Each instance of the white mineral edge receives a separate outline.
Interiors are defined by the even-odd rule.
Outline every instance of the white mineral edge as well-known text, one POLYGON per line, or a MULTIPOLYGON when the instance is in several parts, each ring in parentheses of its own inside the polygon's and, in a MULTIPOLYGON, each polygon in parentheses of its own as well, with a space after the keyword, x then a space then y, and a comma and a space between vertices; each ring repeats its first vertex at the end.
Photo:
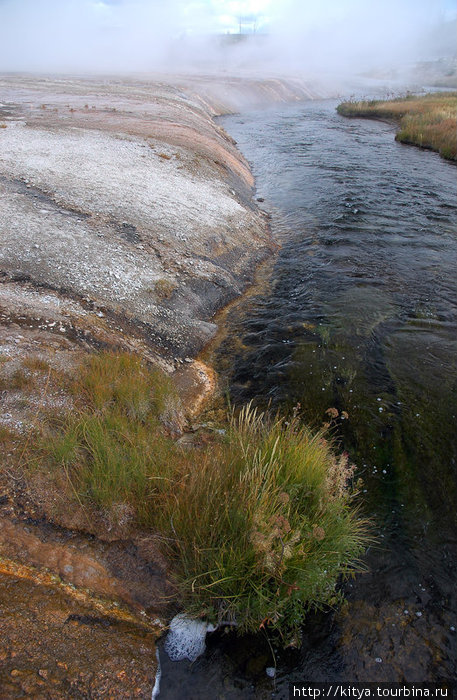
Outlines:
POLYGON ((160 657, 158 648, 156 648, 157 668, 155 679, 154 688, 153 686, 151 700, 156 700, 158 697, 160 692, 161 670, 160 657))

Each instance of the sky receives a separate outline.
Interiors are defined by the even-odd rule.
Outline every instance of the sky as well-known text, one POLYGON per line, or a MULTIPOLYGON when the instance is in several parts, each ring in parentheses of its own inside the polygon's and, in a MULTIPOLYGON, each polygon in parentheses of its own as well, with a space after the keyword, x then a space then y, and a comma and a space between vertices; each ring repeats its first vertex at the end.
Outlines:
POLYGON ((0 70, 75 71, 148 71, 190 67, 253 66, 301 73, 315 70, 340 71, 425 58, 454 48, 436 46, 439 25, 457 16, 456 0, 78 0, 0 0, 0 70), (254 33, 269 37, 263 43, 245 42, 223 52, 213 36, 239 33, 240 26, 243 34, 254 33), (434 30, 434 46, 430 48, 427 36, 434 30))

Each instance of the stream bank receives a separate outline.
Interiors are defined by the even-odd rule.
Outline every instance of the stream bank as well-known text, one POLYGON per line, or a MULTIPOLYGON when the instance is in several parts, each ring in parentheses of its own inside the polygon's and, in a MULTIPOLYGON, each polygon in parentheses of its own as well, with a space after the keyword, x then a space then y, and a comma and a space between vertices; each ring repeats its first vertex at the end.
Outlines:
POLYGON ((17 436, 30 440, 43 415, 62 415, 73 409, 67 381, 90 353, 108 350, 135 354, 173 375, 182 398, 173 409, 168 428, 177 435, 214 389, 213 371, 194 357, 216 332, 214 312, 242 293, 251 283, 256 266, 277 248, 269 233, 268 220, 252 202, 253 178, 234 141, 212 118, 250 105, 309 99, 316 94, 298 81, 225 79, 222 85, 211 78, 164 77, 153 80, 85 79, 66 77, 1 76, 0 187, 4 204, 0 245, 1 441, 4 452, 0 477, 0 579, 2 606, 9 624, 2 626, 0 687, 5 698, 35 693, 37 697, 149 697, 155 672, 155 641, 162 628, 156 619, 167 617, 171 590, 166 567, 149 532, 132 531, 128 509, 120 509, 116 516, 68 504, 64 498, 72 483, 64 473, 60 489, 53 488, 41 474, 27 472, 17 436), (128 620, 112 612, 114 604, 130 611, 128 620))
POLYGON ((331 427, 337 446, 348 451, 361 479, 360 507, 372 520, 377 541, 363 558, 368 570, 343 586, 347 604, 338 610, 310 613, 302 629, 301 648, 271 649, 263 634, 242 639, 222 632, 209 636, 207 653, 193 664, 164 661, 161 699, 178 700, 184 686, 189 700, 289 698, 289 682, 393 682, 454 681, 457 677, 457 551, 455 502, 457 497, 457 378, 456 197, 455 166, 432 153, 395 143, 393 125, 365 120, 349 120, 336 114, 337 102, 331 100, 225 117, 223 121, 252 165, 258 192, 271 216, 272 233, 282 241, 278 255, 265 266, 266 276, 249 297, 226 311, 219 345, 208 350, 233 406, 253 400, 261 409, 271 407, 285 414, 298 404, 306 422, 316 427, 328 420, 327 409, 337 409, 339 416, 331 427), (276 665, 276 679, 269 678, 265 669, 276 665))

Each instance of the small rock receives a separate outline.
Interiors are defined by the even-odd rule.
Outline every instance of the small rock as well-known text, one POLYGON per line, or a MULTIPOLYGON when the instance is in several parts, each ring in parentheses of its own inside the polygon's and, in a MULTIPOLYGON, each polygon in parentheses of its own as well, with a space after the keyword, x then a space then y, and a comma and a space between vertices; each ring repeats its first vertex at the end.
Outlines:
POLYGON ((41 677, 46 680, 48 677, 48 671, 44 669, 39 669, 38 674, 41 677))
POLYGON ((276 674, 276 668, 274 667, 267 667, 266 670, 266 675, 271 678, 274 678, 276 674))
POLYGON ((376 657, 375 662, 378 663, 382 663, 382 658, 380 657, 376 657))

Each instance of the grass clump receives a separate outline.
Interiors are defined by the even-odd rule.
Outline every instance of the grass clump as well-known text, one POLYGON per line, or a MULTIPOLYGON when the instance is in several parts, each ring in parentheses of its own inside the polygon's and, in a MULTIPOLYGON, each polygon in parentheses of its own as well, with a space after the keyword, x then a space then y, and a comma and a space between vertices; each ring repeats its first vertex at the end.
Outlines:
POLYGON ((366 542, 365 525, 351 505, 351 490, 347 487, 353 472, 345 455, 337 457, 322 432, 313 434, 294 417, 289 421, 260 414, 248 405, 238 415, 230 414, 226 429, 198 447, 180 447, 162 424, 178 401, 168 376, 149 368, 138 358, 129 354, 93 356, 82 366, 72 387, 76 409, 60 426, 47 429, 42 436, 38 462, 52 473, 63 469, 81 502, 92 503, 104 509, 126 507, 137 525, 153 529, 172 565, 180 604, 189 614, 217 621, 235 621, 240 632, 255 631, 264 625, 282 631, 298 628, 309 609, 336 603, 339 598, 335 587, 339 577, 353 571, 366 542))
POLYGON ((30 389, 34 386, 34 379, 32 375, 21 368, 18 368, 9 376, 0 375, 0 391, 11 391, 13 392, 30 389))
POLYGON ((166 435, 165 425, 171 425, 179 412, 179 402, 170 379, 161 370, 148 368, 139 357, 126 353, 118 354, 105 353, 91 356, 80 369, 70 389, 74 397, 76 410, 61 427, 43 438, 41 447, 45 458, 51 466, 64 466, 79 496, 105 509, 120 503, 128 504, 135 511, 137 523, 142 526, 151 524, 151 504, 154 493, 154 477, 158 478, 169 469, 170 454, 175 446, 173 440, 166 435))
POLYGON ((49 363, 39 357, 26 357, 23 362, 23 366, 32 371, 45 372, 49 370, 49 363))
POLYGON ((175 558, 183 605, 186 609, 216 621, 235 620, 241 632, 255 631, 264 625, 282 631, 299 627, 309 609, 335 604, 338 600, 335 585, 340 575, 349 573, 364 548, 364 524, 350 507, 350 493, 347 487, 352 471, 345 456, 336 457, 322 433, 313 434, 295 418, 290 421, 269 418, 246 406, 237 417, 232 415, 224 441, 203 453, 177 482, 174 491, 165 498, 160 513, 160 527, 168 532, 170 553, 175 558))
POLYGON ((154 291, 157 298, 161 300, 168 299, 172 296, 173 292, 177 289, 177 284, 170 280, 164 278, 160 278, 155 282, 154 287, 154 291))
POLYGON ((354 101, 343 102, 337 108, 338 113, 344 116, 375 118, 394 120, 399 123, 400 129, 396 136, 398 141, 419 146, 439 152, 442 157, 449 160, 457 160, 457 92, 448 92, 444 93, 431 93, 421 96, 410 95, 390 100, 354 101))

